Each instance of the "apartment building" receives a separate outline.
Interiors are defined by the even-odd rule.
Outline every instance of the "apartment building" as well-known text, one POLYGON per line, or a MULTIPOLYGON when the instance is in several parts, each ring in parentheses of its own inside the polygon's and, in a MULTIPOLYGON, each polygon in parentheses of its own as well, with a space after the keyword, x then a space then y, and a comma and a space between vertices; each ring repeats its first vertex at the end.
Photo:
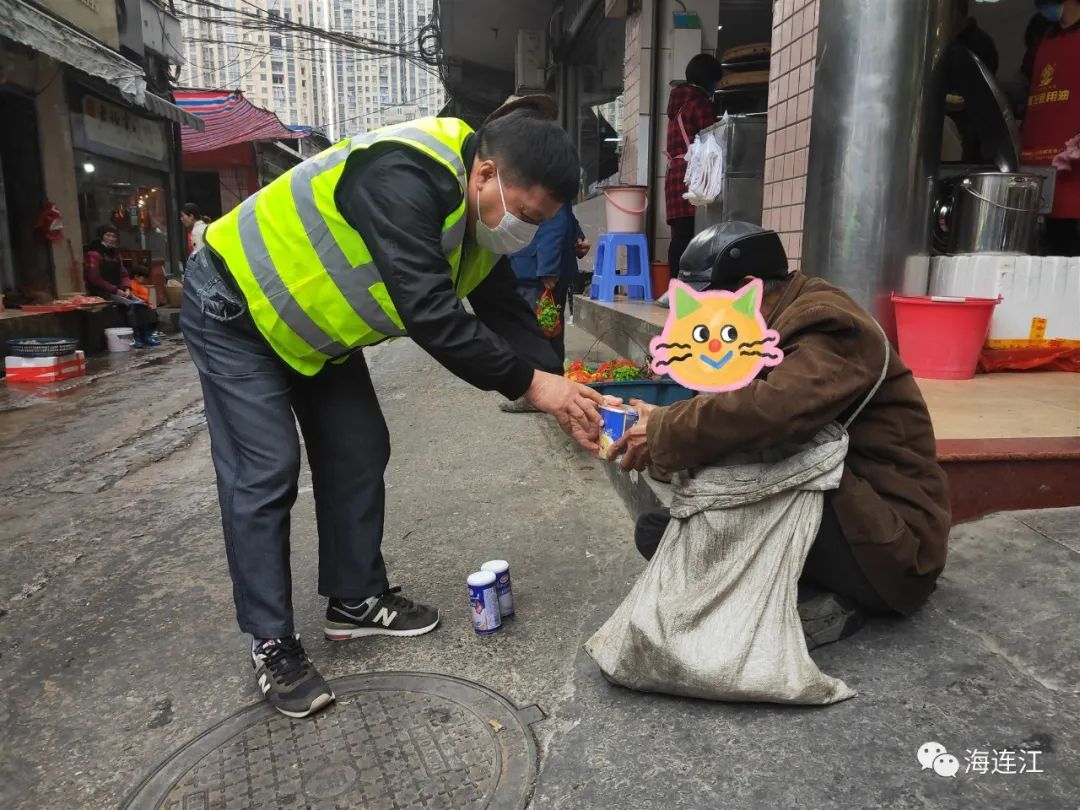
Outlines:
POLYGON ((445 104, 445 94, 436 70, 410 59, 370 52, 299 33, 274 30, 274 19, 388 43, 415 53, 416 37, 431 15, 432 0, 219 0, 214 6, 233 6, 232 12, 204 5, 198 0, 176 0, 183 19, 185 67, 179 84, 190 87, 241 90, 251 102, 274 112, 288 125, 309 125, 326 132, 332 140, 394 122, 437 113, 445 104))
MULTIPOLYGON (((351 134, 418 117, 437 114, 445 104, 445 92, 436 70, 413 60, 337 48, 329 56, 328 65, 330 97, 329 132, 332 140, 351 134)), ((403 46, 409 51, 416 52, 415 42, 420 31, 428 22, 432 11, 432 0, 329 0, 329 27, 336 31, 403 46)))
POLYGON ((196 0, 177 0, 177 8, 182 14, 184 53, 187 61, 179 81, 180 85, 197 88, 241 90, 252 104, 271 110, 287 125, 323 126, 326 118, 326 88, 325 69, 327 50, 321 41, 308 34, 287 32, 275 27, 275 22, 325 28, 328 0, 223 0, 218 6, 234 5, 232 12, 203 5, 196 0))

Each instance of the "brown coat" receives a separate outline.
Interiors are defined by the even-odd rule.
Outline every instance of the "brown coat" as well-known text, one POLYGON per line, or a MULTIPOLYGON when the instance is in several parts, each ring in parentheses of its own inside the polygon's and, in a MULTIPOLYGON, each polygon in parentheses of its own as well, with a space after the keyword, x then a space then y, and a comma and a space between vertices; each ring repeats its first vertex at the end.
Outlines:
MULTIPOLYGON (((742 390, 711 396, 702 396, 653 412, 646 427, 653 463, 662 470, 673 471, 705 465, 736 450, 764 448, 791 441, 806 441, 832 420, 843 422, 878 380, 884 359, 884 338, 869 315, 843 292, 821 279, 794 273, 784 285, 766 294, 762 308, 769 326, 779 332, 785 359, 742 390)), ((828 494, 842 529, 864 574, 884 601, 901 613, 909 614, 926 600, 945 564, 950 515, 946 475, 936 461, 935 437, 927 408, 910 372, 893 351, 887 375, 878 392, 850 427, 850 445, 839 490, 828 494)))

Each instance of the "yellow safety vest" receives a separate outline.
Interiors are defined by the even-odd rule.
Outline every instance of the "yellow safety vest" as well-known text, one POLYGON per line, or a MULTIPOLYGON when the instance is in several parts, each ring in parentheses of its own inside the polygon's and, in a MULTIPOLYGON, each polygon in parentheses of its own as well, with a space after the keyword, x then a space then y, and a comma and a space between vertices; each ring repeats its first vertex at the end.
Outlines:
POLYGON ((451 279, 459 298, 465 298, 490 272, 499 257, 471 243, 462 259, 467 220, 467 171, 461 152, 472 129, 461 120, 431 117, 387 127, 343 141, 291 169, 208 227, 205 238, 208 245, 222 258, 246 299, 253 322, 278 355, 301 374, 314 375, 329 361, 390 337, 404 336, 406 331, 369 250, 359 233, 347 223, 335 204, 334 192, 350 155, 378 143, 395 142, 416 149, 453 173, 462 190, 462 201, 442 224, 442 248, 451 267, 451 279))

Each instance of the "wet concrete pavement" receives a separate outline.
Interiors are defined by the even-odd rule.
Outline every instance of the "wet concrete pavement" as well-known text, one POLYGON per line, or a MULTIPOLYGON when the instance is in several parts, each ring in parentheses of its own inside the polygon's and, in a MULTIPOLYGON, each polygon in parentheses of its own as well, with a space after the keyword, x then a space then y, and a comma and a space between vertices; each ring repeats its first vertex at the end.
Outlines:
MULTIPOLYGON (((329 643, 318 633, 325 602, 316 595, 315 514, 306 467, 293 520, 296 624, 326 677, 389 669, 449 673, 481 682, 520 705, 538 704, 549 717, 535 726, 542 759, 533 805, 548 808, 756 807, 861 808, 1075 808, 1080 790, 1080 640, 1077 615, 1080 512, 1069 510, 995 516, 954 529, 947 573, 927 608, 908 621, 875 621, 848 641, 815 652, 820 667, 858 689, 859 697, 834 707, 809 709, 714 704, 633 693, 607 685, 580 646, 612 611, 642 568, 630 542, 631 522, 597 462, 577 452, 545 416, 500 414, 497 395, 477 392, 449 375, 407 341, 372 350, 369 359, 393 439, 385 549, 394 584, 444 609, 441 629, 422 639, 329 643), (513 563, 520 618, 499 635, 482 641, 471 632, 464 595, 466 574, 494 556, 513 563), (967 749, 1040 749, 1039 773, 961 773, 951 780, 921 770, 914 753, 932 739, 964 759, 967 749)), ((197 377, 185 354, 175 346, 150 365, 126 367, 63 396, 0 413, 0 677, 0 808, 116 807, 149 770, 198 733, 258 698, 246 659, 246 641, 235 628, 197 377)), ((575 334, 570 347, 589 345, 575 334)))

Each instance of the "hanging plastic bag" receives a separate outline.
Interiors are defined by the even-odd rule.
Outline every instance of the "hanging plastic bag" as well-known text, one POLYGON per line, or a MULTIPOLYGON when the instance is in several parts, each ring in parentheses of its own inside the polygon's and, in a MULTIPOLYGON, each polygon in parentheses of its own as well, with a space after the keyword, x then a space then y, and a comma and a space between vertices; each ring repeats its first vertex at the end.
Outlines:
POLYGON ((536 308, 537 320, 546 338, 552 338, 560 334, 563 328, 560 310, 551 289, 545 289, 538 301, 536 308))
POLYGON ((688 190, 684 196, 693 206, 713 204, 722 195, 724 175, 724 151, 721 142, 710 134, 703 138, 699 134, 689 148, 686 156, 687 164, 685 179, 688 190))

